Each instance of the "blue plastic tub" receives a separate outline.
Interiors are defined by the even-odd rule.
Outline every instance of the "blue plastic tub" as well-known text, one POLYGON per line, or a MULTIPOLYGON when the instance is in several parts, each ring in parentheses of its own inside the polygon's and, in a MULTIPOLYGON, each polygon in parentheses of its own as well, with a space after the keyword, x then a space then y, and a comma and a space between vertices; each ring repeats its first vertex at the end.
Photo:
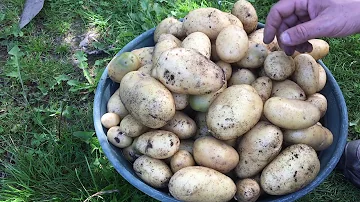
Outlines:
MULTIPOLYGON (((324 88, 321 92, 328 100, 328 109, 321 121, 323 125, 327 127, 334 135, 333 144, 327 149, 319 154, 319 158, 321 163, 321 169, 316 179, 307 186, 297 192, 281 196, 267 196, 259 201, 282 201, 284 202, 293 201, 302 197, 315 189, 318 185, 324 181, 329 174, 333 171, 341 156, 346 143, 348 131, 348 118, 346 104, 341 91, 335 79, 327 67, 319 60, 318 62, 323 66, 327 74, 327 82, 324 88)), ((171 196, 167 190, 159 190, 152 187, 143 182, 133 171, 132 164, 123 157, 121 150, 115 147, 108 142, 106 135, 106 129, 102 127, 100 120, 101 116, 106 112, 107 103, 110 97, 119 86, 119 84, 114 83, 108 76, 106 68, 97 87, 94 101, 93 116, 96 134, 103 150, 109 160, 120 175, 136 188, 148 195, 160 201, 178 201, 171 196)), ((147 31, 134 39, 120 50, 117 55, 142 47, 154 46, 153 35, 155 28, 147 31)), ((259 23, 257 28, 261 28, 265 25, 259 23)))

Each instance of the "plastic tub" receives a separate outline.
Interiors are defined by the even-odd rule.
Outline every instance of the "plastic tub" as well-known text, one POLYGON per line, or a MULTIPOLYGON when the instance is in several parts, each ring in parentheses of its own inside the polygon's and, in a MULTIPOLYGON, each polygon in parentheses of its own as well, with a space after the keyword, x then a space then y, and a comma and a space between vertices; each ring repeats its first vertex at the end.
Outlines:
MULTIPOLYGON (((319 154, 319 158, 321 163, 321 168, 319 173, 315 180, 301 190, 287 195, 279 196, 268 196, 258 201, 293 201, 302 197, 310 192, 318 186, 333 171, 341 156, 346 143, 348 131, 348 119, 347 110, 344 98, 340 89, 336 81, 327 67, 319 60, 318 62, 323 66, 326 71, 327 77, 327 82, 324 88, 321 92, 328 100, 328 109, 321 121, 323 125, 327 127, 334 135, 333 144, 327 149, 319 154)), ((106 111, 107 102, 119 85, 109 79, 106 68, 98 84, 94 100, 93 117, 97 137, 104 152, 107 157, 119 174, 132 185, 146 194, 160 201, 178 201, 171 196, 167 190, 161 190, 153 188, 142 181, 133 171, 132 164, 125 159, 122 155, 121 150, 115 147, 108 142, 106 135, 106 129, 102 127, 100 120, 101 117, 106 111)), ((153 36, 154 28, 145 32, 130 42, 119 51, 116 55, 139 48, 149 46, 154 46, 153 36)), ((265 25, 259 23, 257 28, 261 28, 265 25)))

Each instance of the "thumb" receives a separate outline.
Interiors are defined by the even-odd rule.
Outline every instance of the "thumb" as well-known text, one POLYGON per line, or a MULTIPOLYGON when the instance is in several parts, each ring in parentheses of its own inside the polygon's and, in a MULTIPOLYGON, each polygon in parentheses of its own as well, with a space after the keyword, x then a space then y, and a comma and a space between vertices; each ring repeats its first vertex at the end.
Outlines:
POLYGON ((324 36, 323 30, 320 25, 323 23, 316 18, 312 20, 301 24, 299 24, 284 31, 280 36, 280 40, 284 45, 289 46, 294 46, 305 43, 306 42, 310 39, 312 39, 324 36))

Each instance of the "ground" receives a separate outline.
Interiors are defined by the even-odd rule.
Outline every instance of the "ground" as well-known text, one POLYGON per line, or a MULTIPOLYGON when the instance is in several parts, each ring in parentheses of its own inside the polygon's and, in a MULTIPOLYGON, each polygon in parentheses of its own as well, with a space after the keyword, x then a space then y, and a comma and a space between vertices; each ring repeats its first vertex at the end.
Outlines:
MULTIPOLYGON (((174 1, 162 0, 155 1, 151 0, 130 1, 120 0, 99 1, 89 0, 47 0, 42 11, 31 23, 21 30, 16 28, 25 0, 5 0, 0 3, 0 166, 0 201, 71 201, 151 201, 152 199, 134 188, 117 173, 103 154, 94 132, 92 117, 92 109, 95 89, 100 75, 111 58, 128 42, 144 31, 153 27, 169 14, 181 19, 189 10, 210 5, 227 11, 234 1, 224 1, 221 7, 217 6, 217 1, 191 0, 174 1)), ((331 46, 329 55, 323 59, 338 82, 345 98, 349 114, 349 141, 360 137, 360 106, 357 102, 360 98, 360 72, 359 61, 360 47, 359 34, 350 37, 334 39, 325 39, 331 46)), ((341 173, 334 171, 320 186, 299 201, 355 201, 360 198, 360 191, 344 179, 341 173)), ((265 22, 266 14, 274 1, 253 1, 261 22, 265 22)))

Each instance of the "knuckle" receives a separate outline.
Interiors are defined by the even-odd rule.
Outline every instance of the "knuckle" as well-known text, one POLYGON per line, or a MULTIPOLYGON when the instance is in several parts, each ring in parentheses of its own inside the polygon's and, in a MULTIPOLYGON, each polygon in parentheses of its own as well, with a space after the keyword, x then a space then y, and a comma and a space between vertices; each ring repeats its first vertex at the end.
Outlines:
POLYGON ((299 25, 295 27, 295 31, 296 31, 295 33, 297 38, 300 38, 298 39, 303 40, 307 38, 308 36, 308 31, 303 25, 299 25))

